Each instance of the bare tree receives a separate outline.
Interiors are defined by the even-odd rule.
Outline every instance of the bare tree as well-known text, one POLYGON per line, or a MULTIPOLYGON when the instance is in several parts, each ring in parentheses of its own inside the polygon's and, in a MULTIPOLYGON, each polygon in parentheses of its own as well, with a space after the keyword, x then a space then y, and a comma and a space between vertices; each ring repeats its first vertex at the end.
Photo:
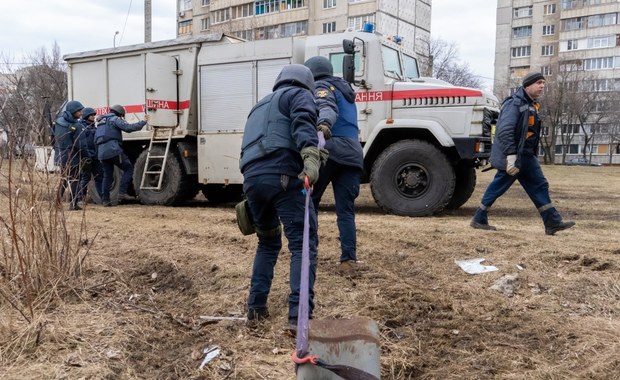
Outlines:
POLYGON ((57 110, 65 100, 67 95, 67 89, 66 68, 61 56, 59 46, 55 43, 50 54, 44 47, 24 58, 26 62, 23 67, 14 70, 9 57, 3 57, 4 73, 4 81, 0 94, 0 102, 3 106, 0 111, 0 124, 5 129, 11 151, 18 153, 27 153, 32 145, 49 143, 51 121, 50 110, 57 110))
POLYGON ((457 86, 476 88, 482 87, 482 82, 470 69, 468 63, 461 63, 456 42, 449 42, 439 38, 432 38, 430 45, 430 52, 429 57, 423 57, 427 60, 425 63, 432 67, 433 77, 443 80, 457 86))

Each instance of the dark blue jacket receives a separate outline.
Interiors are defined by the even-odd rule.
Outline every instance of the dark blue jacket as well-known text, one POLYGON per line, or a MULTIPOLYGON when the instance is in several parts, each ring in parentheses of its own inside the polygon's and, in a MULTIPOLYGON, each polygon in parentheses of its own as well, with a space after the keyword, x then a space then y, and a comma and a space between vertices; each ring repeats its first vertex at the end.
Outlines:
MULTIPOLYGON (((265 174, 274 174, 296 176, 303 170, 303 163, 300 152, 305 146, 318 146, 318 139, 316 130, 317 112, 312 92, 308 89, 294 84, 283 84, 273 90, 281 93, 278 102, 279 112, 291 122, 288 128, 290 140, 294 149, 280 148, 267 155, 248 163, 241 168, 244 178, 265 174)), ((262 127, 246 123, 245 129, 262 127)), ((267 119, 262 123, 268 123, 267 119)), ((251 114, 248 119, 251 119, 251 114)))
POLYGON ((79 147, 77 141, 77 132, 79 125, 79 121, 72 116, 68 111, 63 111, 60 117, 56 121, 54 126, 55 150, 59 156, 57 162, 63 167, 67 165, 76 166, 79 164, 79 147))
POLYGON ((146 123, 145 121, 141 121, 131 124, 127 122, 113 113, 109 113, 104 115, 97 117, 97 126, 95 134, 95 141, 97 145, 97 149, 98 159, 101 160, 109 159, 117 156, 123 153, 122 146, 122 130, 128 133, 140 130, 146 123))
POLYGON ((97 147, 95 141, 96 126, 95 123, 84 119, 80 119, 78 130, 78 144, 81 158, 97 159, 97 147))
POLYGON ((495 136, 492 147, 490 160, 493 167, 500 170, 506 170, 507 163, 505 158, 509 155, 517 155, 516 167, 520 167, 521 158, 524 153, 536 155, 539 138, 540 128, 541 121, 535 108, 535 102, 530 98, 522 87, 505 100, 502 105, 496 128, 495 136), (530 138, 535 140, 526 144, 528 129, 529 129, 528 122, 531 115, 534 119, 535 135, 530 138))
POLYGON ((357 109, 355 103, 355 93, 350 84, 341 78, 330 76, 326 76, 316 81, 315 98, 318 110, 318 124, 327 124, 331 130, 332 138, 327 141, 325 147, 329 152, 329 159, 342 165, 352 166, 363 169, 363 152, 359 137, 359 131, 357 121, 357 109))

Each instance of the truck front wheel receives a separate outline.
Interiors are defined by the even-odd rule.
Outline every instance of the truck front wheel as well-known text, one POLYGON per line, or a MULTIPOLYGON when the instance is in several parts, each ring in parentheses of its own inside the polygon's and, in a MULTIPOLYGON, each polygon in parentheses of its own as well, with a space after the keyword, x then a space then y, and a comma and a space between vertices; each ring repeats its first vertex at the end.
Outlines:
MULTIPOLYGON (((147 150, 142 151, 138 157, 135 164, 133 179, 133 183, 141 203, 149 205, 171 205, 180 203, 187 200, 187 187, 192 185, 189 181, 190 177, 185 175, 182 164, 177 156, 173 153, 171 149, 168 153, 162 181, 160 189, 141 189, 140 187, 144 170, 155 172, 161 171, 163 160, 162 158, 151 158, 147 168, 146 164, 147 158, 147 150)), ((145 187, 157 187, 160 174, 147 174, 145 181, 145 187)), ((154 146, 151 152, 151 156, 163 156, 165 152, 164 147, 154 146)))
POLYGON ((432 144, 418 140, 403 140, 391 145, 379 155, 372 168, 370 179, 371 190, 376 203, 386 212, 398 215, 409 216, 427 216, 441 212, 451 199, 455 185, 455 174, 452 166, 444 154, 432 144))

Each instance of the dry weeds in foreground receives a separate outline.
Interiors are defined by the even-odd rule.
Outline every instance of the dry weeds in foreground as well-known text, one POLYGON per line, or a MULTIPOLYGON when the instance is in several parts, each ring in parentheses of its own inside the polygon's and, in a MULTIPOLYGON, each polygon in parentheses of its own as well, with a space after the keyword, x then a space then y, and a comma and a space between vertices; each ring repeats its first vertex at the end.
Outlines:
MULTIPOLYGON (((357 206, 359 256, 371 269, 360 279, 346 279, 334 274, 339 252, 333 205, 328 199, 320 213, 320 253, 315 318, 341 318, 359 314, 377 320, 382 333, 382 379, 620 379, 620 282, 620 168, 544 167, 551 185, 552 196, 563 216, 577 221, 576 228, 553 236, 546 236, 537 212, 518 186, 501 198, 489 216, 499 231, 493 232, 471 230, 468 223, 492 172, 482 174, 475 195, 461 210, 438 217, 414 219, 381 214, 365 188, 357 206), (500 271, 472 277, 454 265, 455 259, 483 257, 500 271), (505 274, 519 274, 515 294, 510 297, 489 288, 505 274)), ((295 341, 285 334, 288 253, 281 254, 270 301, 271 319, 260 329, 252 332, 235 320, 209 324, 198 316, 242 316, 255 244, 255 237, 242 237, 236 229, 232 204, 220 207, 198 202, 187 207, 149 207, 134 205, 107 208, 91 205, 86 211, 85 234, 100 234, 92 246, 82 284, 56 298, 55 304, 39 306, 38 318, 27 326, 3 300, 0 304, 0 370, 4 378, 167 379, 294 379, 293 368, 289 360, 295 341), (203 348, 218 345, 223 354, 199 371, 203 348)), ((79 214, 70 214, 67 224, 79 228, 79 214)))

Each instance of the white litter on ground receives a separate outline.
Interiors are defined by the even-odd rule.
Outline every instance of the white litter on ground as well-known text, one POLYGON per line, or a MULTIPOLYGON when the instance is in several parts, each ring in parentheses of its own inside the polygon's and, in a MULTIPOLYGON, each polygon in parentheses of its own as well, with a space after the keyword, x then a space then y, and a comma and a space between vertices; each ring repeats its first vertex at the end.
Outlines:
POLYGON ((480 264, 486 259, 482 258, 475 258, 473 259, 459 260, 455 260, 455 263, 464 271, 469 274, 478 274, 496 271, 499 269, 494 266, 488 266, 480 264))

